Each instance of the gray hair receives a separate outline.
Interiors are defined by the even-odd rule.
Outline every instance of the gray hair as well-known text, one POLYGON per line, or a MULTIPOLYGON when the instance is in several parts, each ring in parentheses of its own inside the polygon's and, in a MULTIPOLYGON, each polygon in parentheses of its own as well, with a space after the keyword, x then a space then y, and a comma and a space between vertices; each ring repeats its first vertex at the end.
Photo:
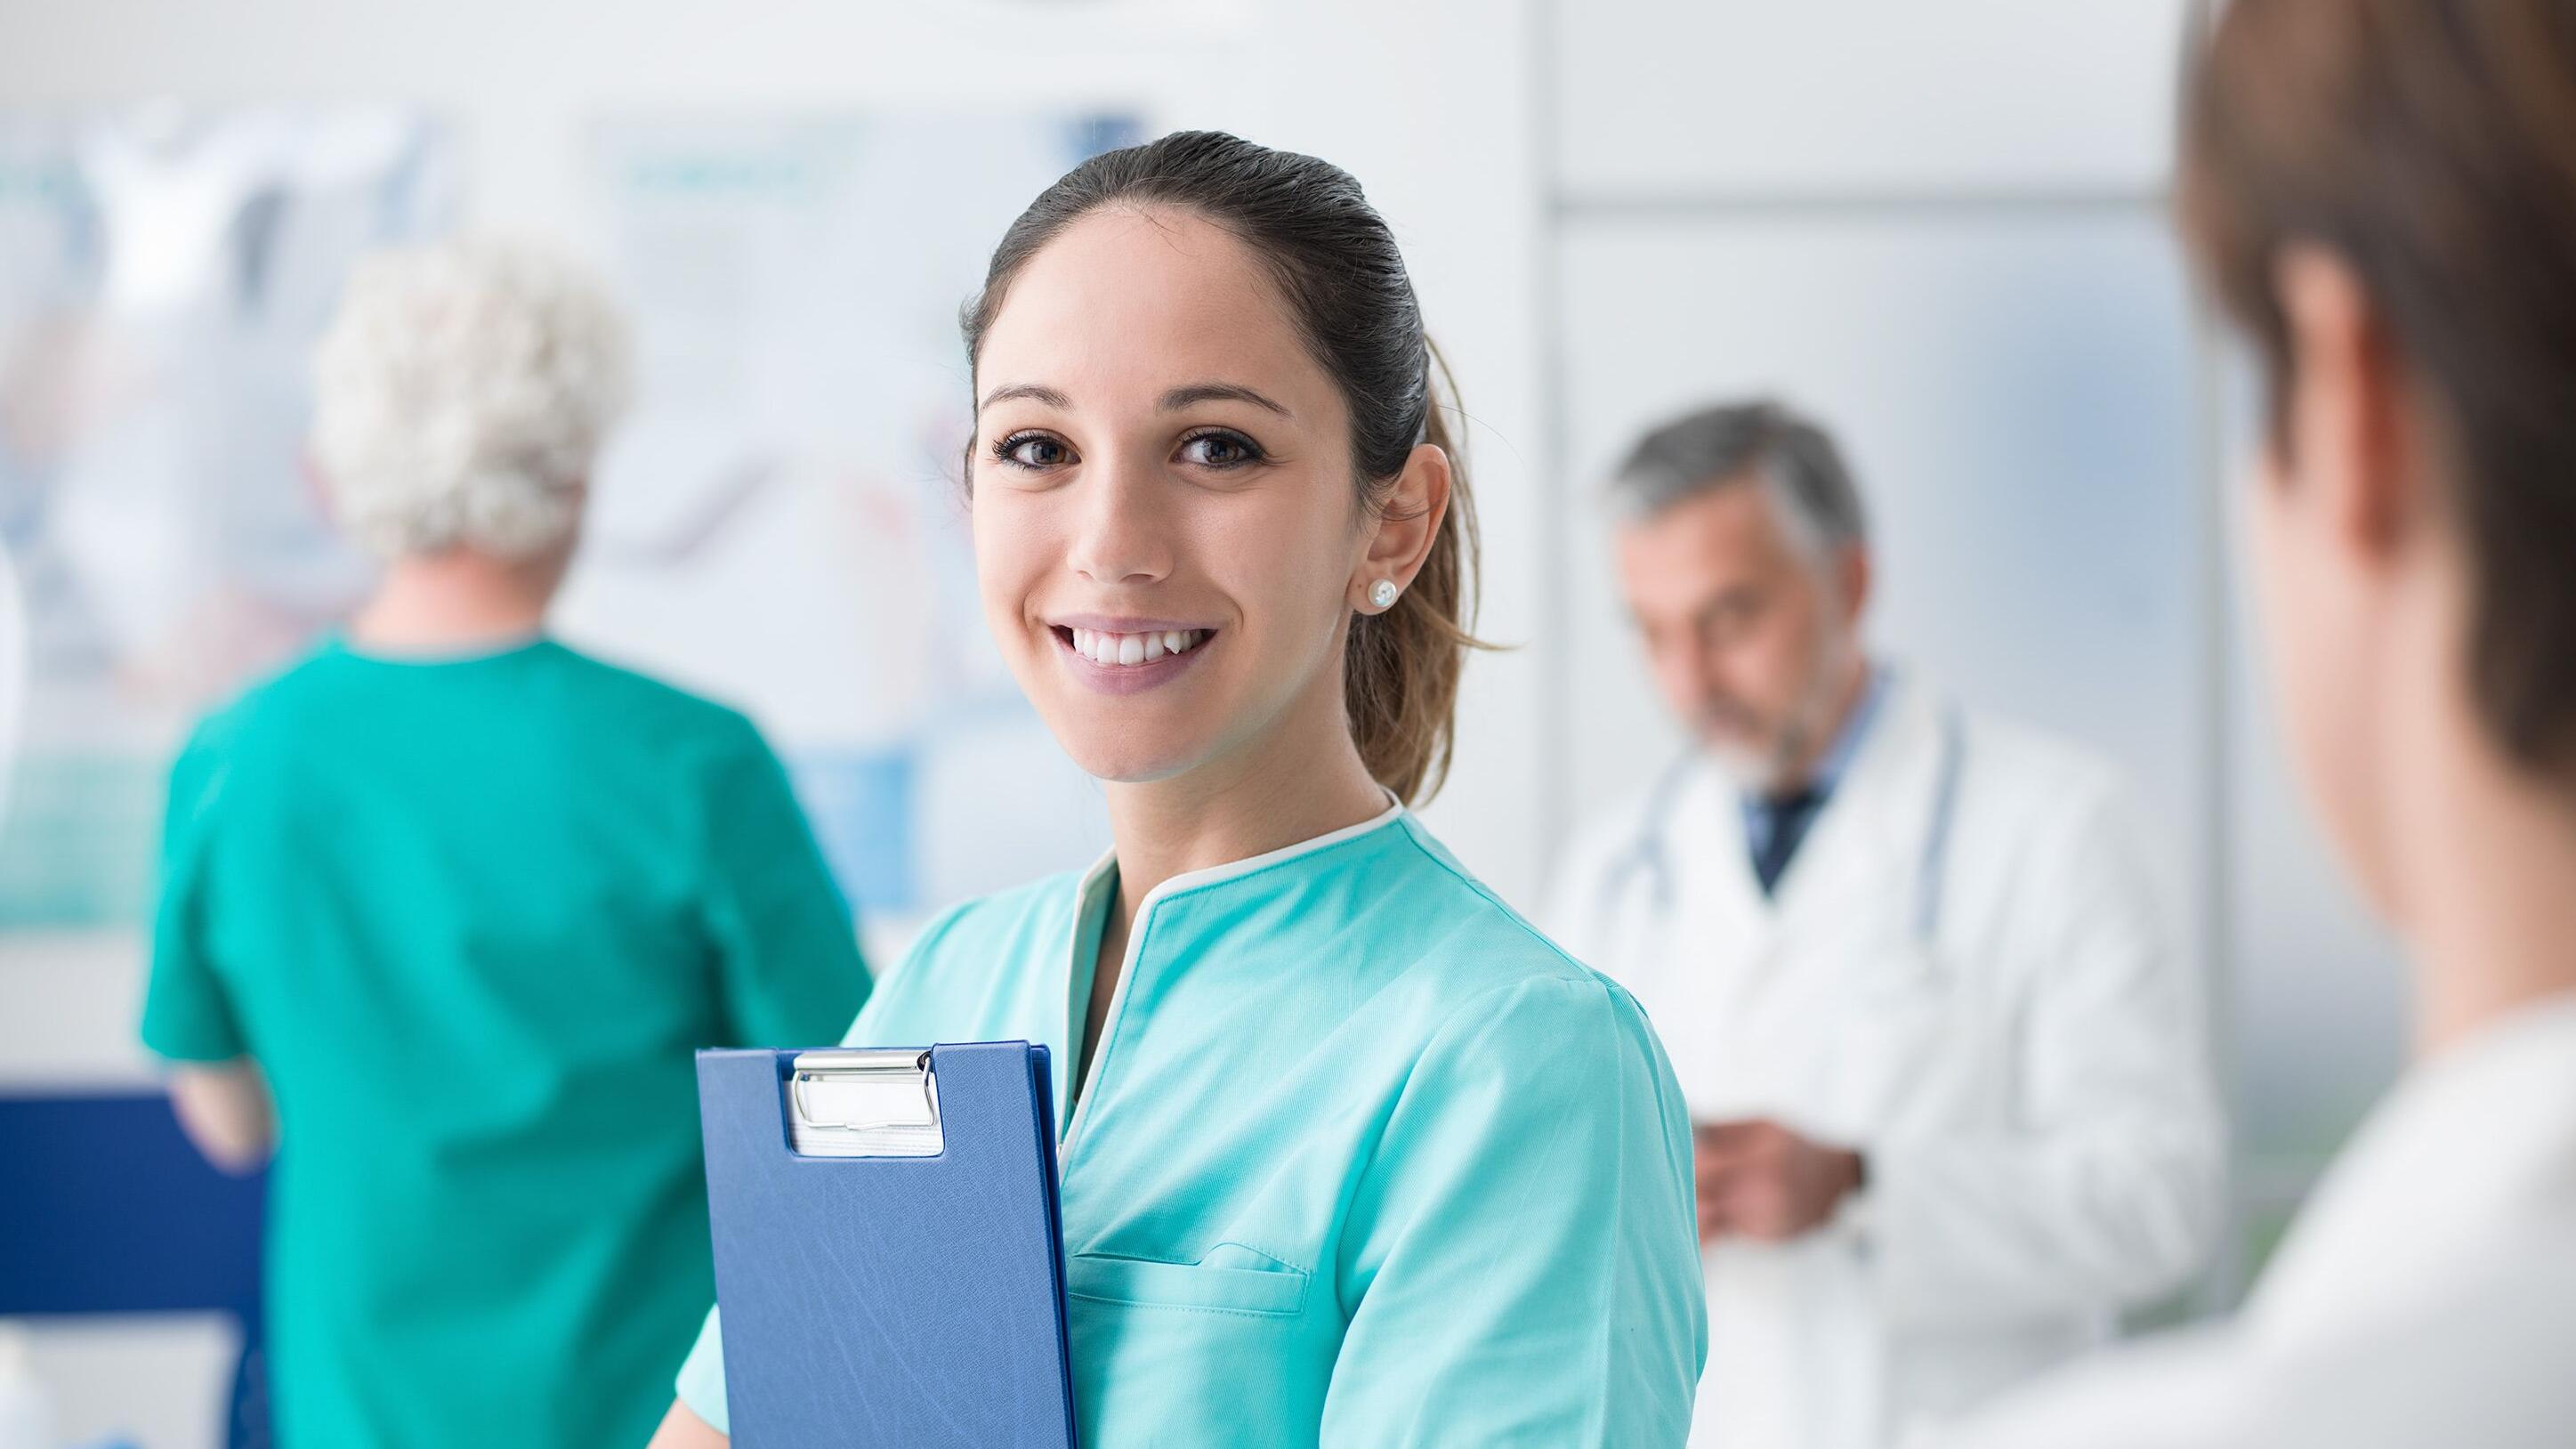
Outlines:
POLYGON ((1643 521, 1694 498, 1758 477, 1770 484, 1803 541, 1821 550, 1868 541, 1867 519, 1860 495, 1833 439, 1821 426, 1776 401, 1766 399, 1705 406, 1656 426, 1637 441, 1615 473, 1607 491, 1613 510, 1623 521, 1643 521))
POLYGON ((311 453, 343 528, 385 557, 467 547, 505 560, 531 557, 565 541, 576 528, 594 456, 631 392, 631 344, 624 319, 585 270, 547 251, 495 241, 467 240, 375 254, 356 266, 334 320, 316 349, 311 453))

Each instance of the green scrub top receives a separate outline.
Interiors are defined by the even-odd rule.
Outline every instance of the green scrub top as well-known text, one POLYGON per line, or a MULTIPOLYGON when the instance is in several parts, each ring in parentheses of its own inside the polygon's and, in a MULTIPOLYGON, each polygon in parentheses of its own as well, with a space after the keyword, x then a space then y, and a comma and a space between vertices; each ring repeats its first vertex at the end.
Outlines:
POLYGON ((275 1429, 287 1449, 644 1444, 713 1286, 691 1050, 702 1045, 796 1043, 839 1028, 870 990, 852 925, 774 755, 741 715, 545 641, 442 663, 382 661, 335 643, 203 723, 174 769, 143 1041, 163 1057, 196 1063, 255 1057, 275 1097, 282 1139, 270 1186, 266 1311, 275 1429))
MULTIPOLYGON (((1674 1076, 1638 1006, 1624 991, 1561 953, 1466 873, 1412 816, 1400 811, 1282 852, 1168 880, 1141 903, 1089 1083, 1073 1113, 1064 1110, 1115 862, 972 903, 938 920, 855 1021, 849 1045, 904 1047, 984 1039, 1028 1039, 1050 1046, 1056 1077, 1070 1345, 1080 1431, 1094 1445, 1681 1445, 1707 1341, 1686 1119, 1674 1076)), ((713 1315, 677 1381, 682 1400, 713 1426, 727 1425, 719 1324, 713 1315)))

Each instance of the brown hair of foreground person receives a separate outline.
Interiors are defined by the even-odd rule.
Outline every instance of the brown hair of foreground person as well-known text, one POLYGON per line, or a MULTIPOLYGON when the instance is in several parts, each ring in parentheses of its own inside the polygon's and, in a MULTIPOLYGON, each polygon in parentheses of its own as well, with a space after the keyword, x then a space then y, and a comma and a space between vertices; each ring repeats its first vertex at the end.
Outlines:
POLYGON ((2263 353, 2276 445, 2294 365, 2276 269, 2285 246, 2317 245, 2344 259, 2376 306, 2388 347, 2420 385, 2422 432, 2434 448, 2470 579, 2469 687, 2482 722, 2505 754, 2523 768, 2576 788, 2576 0, 2238 0, 2224 10, 2185 103, 2180 194, 2183 229, 2219 299, 2263 353))

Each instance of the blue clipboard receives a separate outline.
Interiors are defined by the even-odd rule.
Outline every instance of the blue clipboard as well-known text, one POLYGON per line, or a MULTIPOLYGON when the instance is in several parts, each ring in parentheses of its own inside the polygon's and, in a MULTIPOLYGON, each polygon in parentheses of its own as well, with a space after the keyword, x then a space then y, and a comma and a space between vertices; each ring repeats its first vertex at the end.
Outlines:
POLYGON ((810 1449, 884 1444, 1071 1449, 1075 1444, 1048 1049, 1015 1041, 887 1051, 708 1050, 696 1054, 731 1440, 740 1449, 810 1449))

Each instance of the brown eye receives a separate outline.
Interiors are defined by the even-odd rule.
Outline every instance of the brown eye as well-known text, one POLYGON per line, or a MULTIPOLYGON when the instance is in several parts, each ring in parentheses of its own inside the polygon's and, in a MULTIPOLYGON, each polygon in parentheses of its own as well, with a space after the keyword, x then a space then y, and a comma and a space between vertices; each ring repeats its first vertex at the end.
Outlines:
POLYGON ((1238 434, 1219 432, 1196 435, 1184 441, 1182 455, 1185 460, 1201 466, 1220 469, 1236 467, 1259 461, 1263 455, 1256 444, 1238 434))
POLYGON ((1058 466, 1072 459, 1071 451, 1059 440, 1042 434, 1016 434, 1000 441, 993 450, 998 458, 1022 467, 1043 468, 1058 466))

